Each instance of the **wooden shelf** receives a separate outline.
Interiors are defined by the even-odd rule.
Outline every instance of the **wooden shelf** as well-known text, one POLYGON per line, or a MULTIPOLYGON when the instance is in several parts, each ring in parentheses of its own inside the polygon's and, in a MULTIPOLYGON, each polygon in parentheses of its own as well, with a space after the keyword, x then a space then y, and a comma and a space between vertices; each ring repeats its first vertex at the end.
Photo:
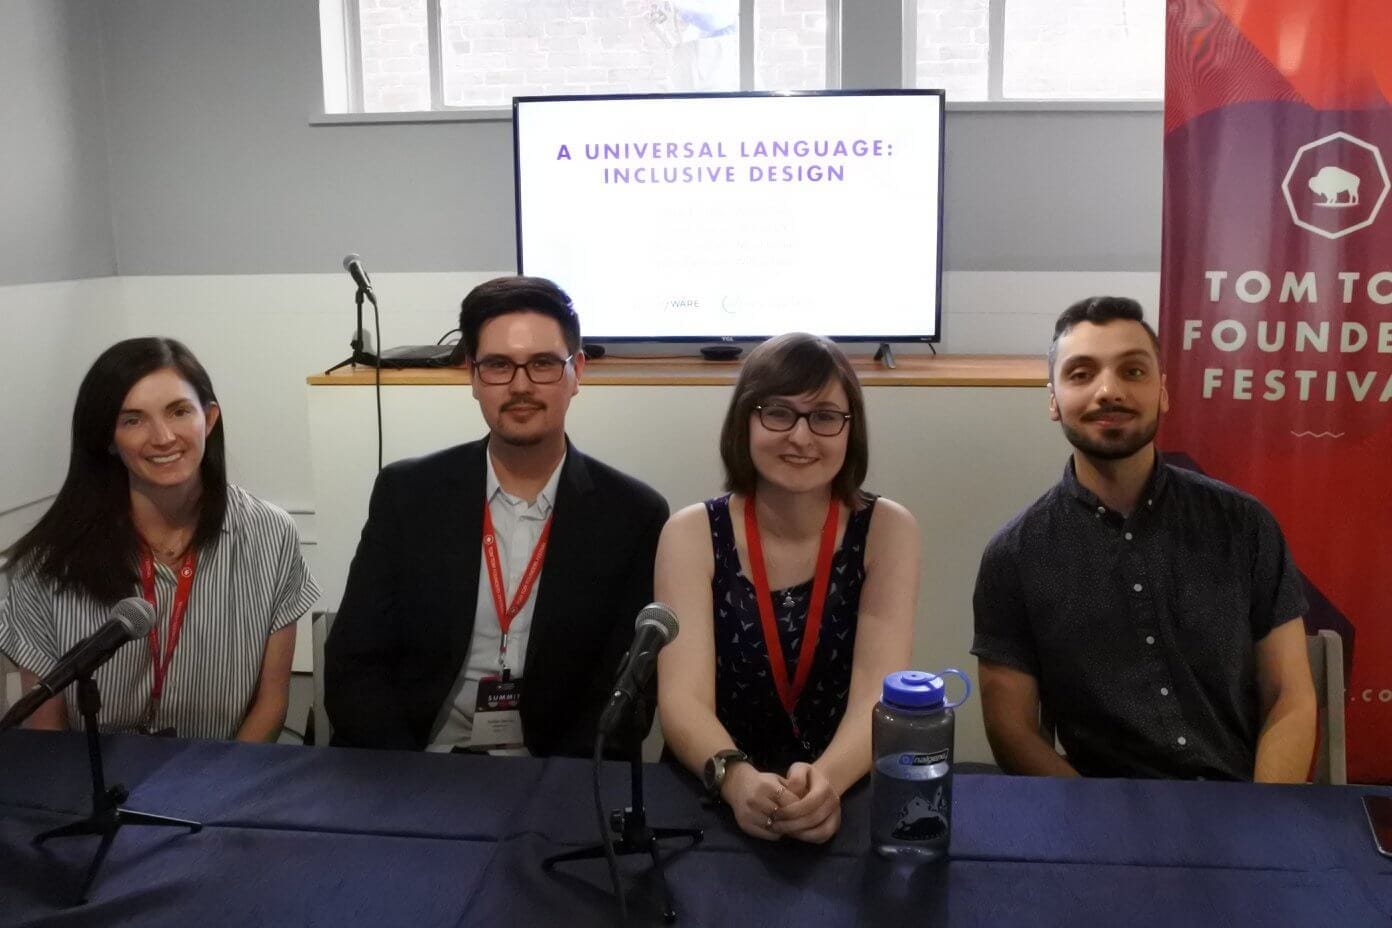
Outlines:
MULTIPOLYGON (((992 355, 925 356, 916 355, 897 357, 897 368, 892 371, 869 359, 853 360, 863 386, 1042 387, 1047 381, 1046 361, 1041 357, 992 355)), ((697 358, 606 358, 588 362, 582 381, 587 385, 688 386, 733 385, 739 372, 740 362, 712 362, 697 358)), ((466 385, 471 381, 465 368, 419 368, 381 371, 381 384, 393 386, 425 386, 466 385)), ((331 374, 314 373, 306 378, 310 386, 361 386, 375 383, 372 367, 344 367, 331 374)))

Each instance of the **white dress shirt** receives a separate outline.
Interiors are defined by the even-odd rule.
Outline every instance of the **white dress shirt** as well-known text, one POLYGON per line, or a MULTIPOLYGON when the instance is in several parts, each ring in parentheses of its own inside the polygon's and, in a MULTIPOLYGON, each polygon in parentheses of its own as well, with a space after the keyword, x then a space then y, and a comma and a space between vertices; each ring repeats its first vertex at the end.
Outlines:
MULTIPOLYGON (((444 752, 469 745, 480 679, 500 674, 499 658, 502 632, 490 587, 486 562, 480 545, 478 593, 472 635, 466 660, 434 725, 429 751, 444 752)), ((505 602, 510 604, 555 503, 556 493, 565 456, 557 465, 533 504, 504 491, 497 477, 490 452, 487 457, 486 498, 493 524, 500 565, 505 584, 505 602)), ((540 578, 509 627, 506 664, 513 677, 523 677, 526 652, 540 578)), ((523 750, 506 753, 527 753, 523 750)))

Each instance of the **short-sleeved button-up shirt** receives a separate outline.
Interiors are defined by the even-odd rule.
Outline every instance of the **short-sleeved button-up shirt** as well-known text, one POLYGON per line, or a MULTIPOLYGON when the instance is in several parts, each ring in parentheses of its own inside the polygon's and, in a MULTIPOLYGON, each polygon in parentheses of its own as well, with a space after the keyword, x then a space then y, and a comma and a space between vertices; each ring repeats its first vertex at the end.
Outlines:
MULTIPOLYGON (((303 558, 294 522, 286 512, 231 485, 222 529, 214 542, 201 548, 188 609, 154 728, 172 727, 181 737, 228 739, 234 738, 255 696, 268 637, 302 617, 320 594, 303 558)), ((50 670, 63 653, 102 626, 109 617, 110 605, 74 590, 59 591, 54 582, 23 570, 20 564, 12 576, 8 595, 0 601, 0 649, 19 666, 41 676, 50 670)), ((103 698, 98 722, 103 732, 138 731, 148 710, 153 683, 153 664, 147 641, 131 641, 93 674, 103 698)), ((167 642, 176 578, 172 569, 157 563, 155 581, 157 625, 161 650, 167 642)), ((70 727, 81 728, 74 686, 65 691, 70 727)), ((130 595, 141 595, 138 583, 130 595)))
POLYGON ((995 534, 983 556, 974 596, 975 634, 972 652, 984 661, 1014 667, 1037 678, 1043 710, 1051 717, 1070 763, 1083 775, 1193 778, 1252 779, 1262 718, 1257 687, 1255 645, 1276 627, 1308 612, 1302 582, 1274 516, 1254 498, 1211 478, 1166 464, 1157 453, 1155 467, 1134 511, 1127 517, 1109 509, 1077 480, 1071 458, 1059 483, 995 534))

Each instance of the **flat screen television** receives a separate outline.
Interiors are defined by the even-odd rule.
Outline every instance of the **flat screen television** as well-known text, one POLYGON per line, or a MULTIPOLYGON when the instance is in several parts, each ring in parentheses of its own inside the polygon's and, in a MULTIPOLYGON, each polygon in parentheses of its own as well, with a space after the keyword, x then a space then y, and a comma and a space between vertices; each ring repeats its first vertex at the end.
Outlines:
POLYGON ((944 110, 941 90, 517 97, 513 100, 518 272, 552 278, 573 297, 588 341, 752 342, 791 330, 806 330, 845 341, 932 342, 939 340, 944 110))

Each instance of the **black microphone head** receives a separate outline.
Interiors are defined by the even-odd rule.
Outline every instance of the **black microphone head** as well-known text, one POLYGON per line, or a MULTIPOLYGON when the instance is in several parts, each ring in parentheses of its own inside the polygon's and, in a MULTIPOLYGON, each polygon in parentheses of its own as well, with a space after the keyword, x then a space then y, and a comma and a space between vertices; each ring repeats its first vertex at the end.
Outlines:
POLYGON ((350 271, 353 264, 361 264, 361 256, 355 253, 351 253, 343 257, 342 266, 345 271, 350 271))
POLYGON ((673 610, 668 606, 659 602, 654 602, 643 608, 637 617, 635 624, 635 629, 641 630, 645 625, 658 630, 662 637, 664 645, 674 639, 678 633, 678 620, 673 610))
POLYGON ((154 606, 141 597, 128 597, 118 602, 111 611, 110 617, 121 624, 133 640, 145 637, 156 622, 156 614, 154 606))

